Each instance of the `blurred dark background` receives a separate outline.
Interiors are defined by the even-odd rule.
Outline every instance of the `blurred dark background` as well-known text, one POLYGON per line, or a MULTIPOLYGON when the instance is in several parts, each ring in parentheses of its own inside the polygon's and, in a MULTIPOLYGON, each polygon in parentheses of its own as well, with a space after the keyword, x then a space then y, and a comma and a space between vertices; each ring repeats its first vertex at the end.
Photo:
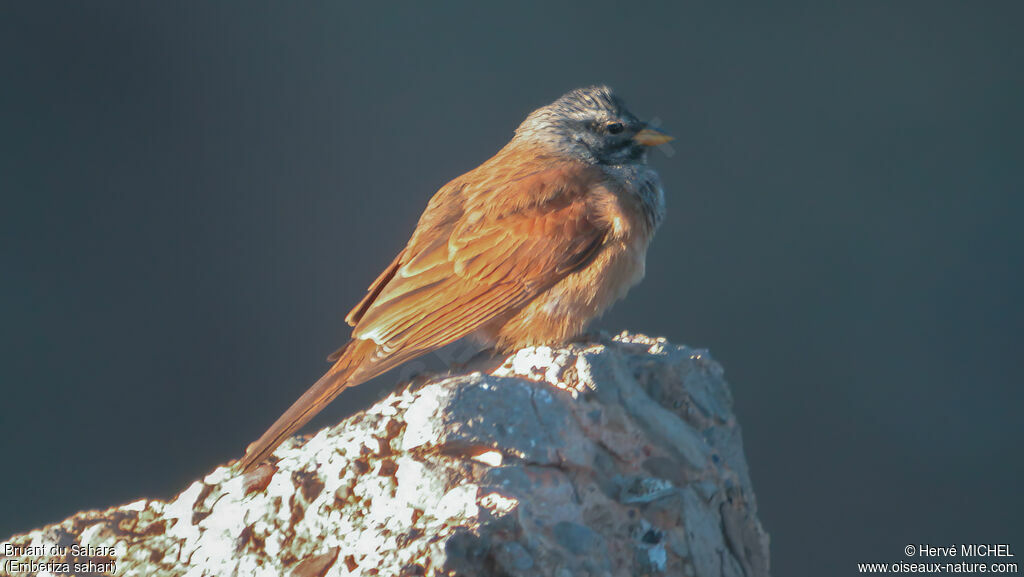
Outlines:
MULTIPOLYGON (((651 156, 666 185, 670 214, 649 254, 647 280, 598 324, 600 329, 635 329, 712 350, 732 382, 763 523, 771 534, 775 575, 854 575, 854 561, 900 561, 905 543, 1007 543, 1024 550, 1022 385, 1024 161, 1024 47, 1021 3, 856 2, 660 8, 589 3, 579 5, 422 7, 258 4, 5 3, 0 21, 0 131, 2 366, 0 538, 62 519, 79 510, 172 495, 219 463, 238 456, 326 367, 323 357, 346 339, 343 317, 404 242, 433 191, 498 150, 527 112, 580 85, 609 82, 641 117, 657 117, 678 138, 671 152, 651 156)), ((315 424, 334 422, 396 385, 391 375, 338 399, 315 424)))

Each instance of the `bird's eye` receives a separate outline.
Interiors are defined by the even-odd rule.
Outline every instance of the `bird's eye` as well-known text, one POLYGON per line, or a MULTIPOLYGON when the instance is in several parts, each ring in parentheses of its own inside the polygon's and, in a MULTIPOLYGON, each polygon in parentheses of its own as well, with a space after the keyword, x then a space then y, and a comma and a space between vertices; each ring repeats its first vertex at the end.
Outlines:
POLYGON ((606 129, 608 133, 614 135, 623 132, 624 128, 623 124, 619 122, 613 122, 606 125, 606 129))

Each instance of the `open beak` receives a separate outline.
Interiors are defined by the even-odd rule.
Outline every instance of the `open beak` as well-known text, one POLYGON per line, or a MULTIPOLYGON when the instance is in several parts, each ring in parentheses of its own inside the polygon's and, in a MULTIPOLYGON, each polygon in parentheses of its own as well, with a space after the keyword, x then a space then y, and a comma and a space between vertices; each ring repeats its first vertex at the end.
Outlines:
POLYGON ((648 126, 639 131, 633 138, 634 141, 644 146, 657 146, 669 142, 675 138, 662 131, 648 126))

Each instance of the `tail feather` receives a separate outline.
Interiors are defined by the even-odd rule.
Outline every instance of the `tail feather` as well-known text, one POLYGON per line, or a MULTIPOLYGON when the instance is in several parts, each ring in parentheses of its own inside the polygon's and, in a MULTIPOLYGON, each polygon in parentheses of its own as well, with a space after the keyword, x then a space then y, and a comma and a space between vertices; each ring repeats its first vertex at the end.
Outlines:
POLYGON ((271 455, 278 446, 297 431, 322 410, 346 388, 357 385, 370 379, 373 375, 353 375, 361 365, 364 358, 375 348, 373 341, 362 341, 352 340, 339 353, 337 362, 319 379, 257 440, 248 446, 244 456, 240 459, 241 472, 248 472, 271 455))

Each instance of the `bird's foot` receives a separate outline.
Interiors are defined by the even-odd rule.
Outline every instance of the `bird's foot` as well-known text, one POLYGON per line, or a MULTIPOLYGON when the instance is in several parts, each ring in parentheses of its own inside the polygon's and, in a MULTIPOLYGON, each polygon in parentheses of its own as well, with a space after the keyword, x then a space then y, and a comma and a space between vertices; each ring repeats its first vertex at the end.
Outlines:
POLYGON ((506 359, 505 355, 498 354, 498 351, 494 348, 485 348, 475 354, 463 363, 452 363, 451 368, 451 372, 466 373, 475 372, 490 373, 502 365, 506 359))

